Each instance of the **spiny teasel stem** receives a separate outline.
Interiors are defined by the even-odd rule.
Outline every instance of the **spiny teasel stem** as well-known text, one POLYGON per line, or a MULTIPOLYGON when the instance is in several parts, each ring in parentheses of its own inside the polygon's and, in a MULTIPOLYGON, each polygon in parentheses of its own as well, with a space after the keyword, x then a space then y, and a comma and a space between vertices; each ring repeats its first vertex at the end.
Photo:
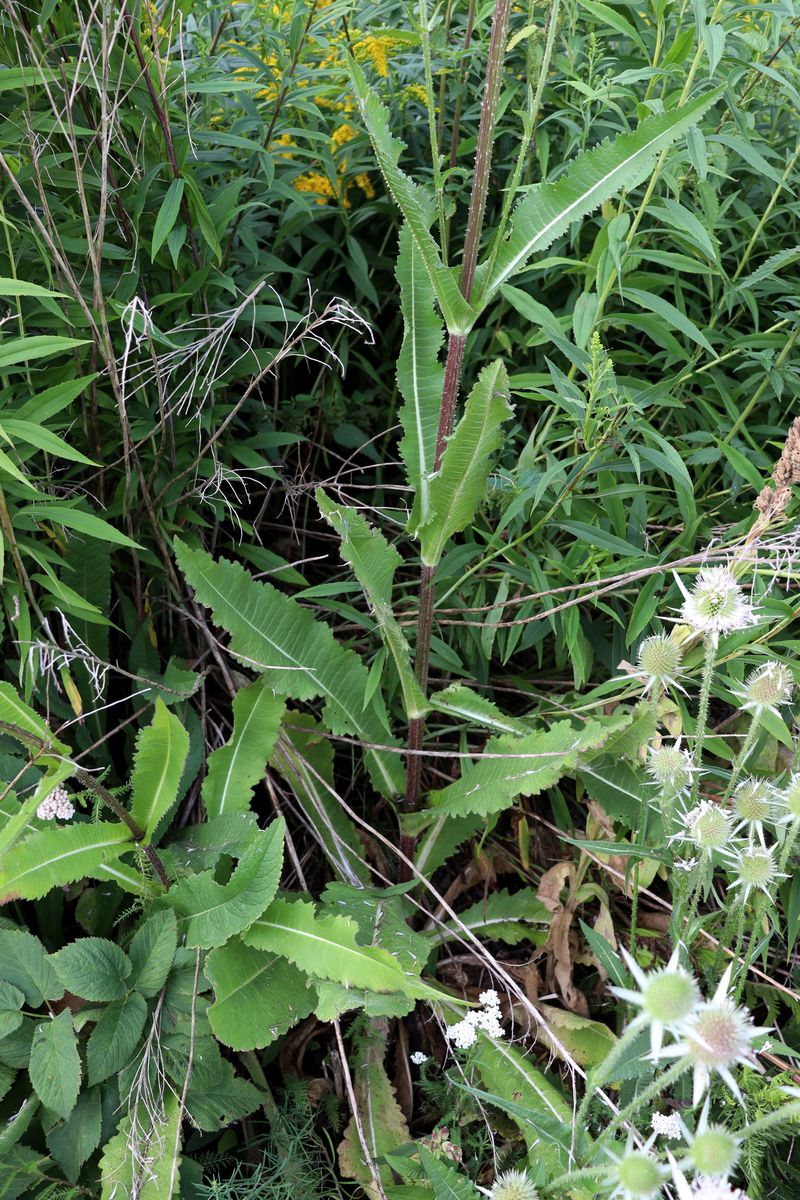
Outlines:
MULTIPOLYGON (((472 290, 485 213, 510 11, 511 0, 497 0, 494 11, 482 106, 460 278, 460 291, 468 301, 472 290)), ((463 334, 449 333, 433 470, 439 471, 447 440, 452 430, 460 384, 466 338, 463 334)), ((421 570, 415 664, 416 675, 425 692, 427 684, 434 610, 436 566, 423 566, 421 570)), ((421 786, 421 755, 413 753, 409 755, 405 808, 409 812, 418 809, 421 786)), ((424 731, 424 719, 416 718, 409 722, 408 749, 413 751, 421 750, 424 731)), ((414 839, 405 834, 401 845, 406 859, 412 859, 414 839)), ((401 874, 404 881, 411 878, 407 863, 401 858, 401 874)))

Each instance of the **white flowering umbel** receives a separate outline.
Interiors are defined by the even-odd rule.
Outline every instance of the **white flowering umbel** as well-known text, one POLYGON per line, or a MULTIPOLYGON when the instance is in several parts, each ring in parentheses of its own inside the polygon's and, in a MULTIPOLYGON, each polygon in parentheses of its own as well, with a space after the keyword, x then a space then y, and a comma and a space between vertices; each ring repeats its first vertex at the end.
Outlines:
POLYGON ((684 1136, 684 1129, 680 1117, 677 1113, 665 1114, 654 1112, 651 1118, 651 1128, 654 1135, 677 1141, 684 1136))
POLYGON ((483 1008, 479 1010, 470 1010, 461 1021, 449 1027, 446 1032, 449 1040, 459 1049, 469 1049, 476 1043, 478 1032, 482 1031, 492 1038, 501 1038, 504 1034, 501 1021, 500 999, 496 991, 490 989, 481 993, 479 999, 483 1008))
POLYGON ((39 805, 36 811, 37 818, 44 821, 54 819, 69 820, 75 815, 75 809, 68 794, 64 788, 60 786, 51 791, 39 805))
POLYGON ((748 1010, 736 1005, 728 991, 732 968, 732 963, 726 970, 712 999, 697 1006, 682 1024, 680 1041, 662 1050, 660 1057, 686 1058, 691 1062, 693 1069, 693 1103, 698 1104, 707 1090, 713 1074, 717 1073, 735 1097, 741 1101, 741 1093, 731 1070, 738 1064, 761 1070, 755 1058, 752 1045, 753 1041, 768 1030, 754 1026, 748 1010))
POLYGON ((718 636, 746 628, 756 620, 754 610, 731 571, 724 567, 714 567, 701 570, 691 592, 687 591, 680 579, 676 577, 684 598, 679 619, 696 633, 716 640, 718 636))

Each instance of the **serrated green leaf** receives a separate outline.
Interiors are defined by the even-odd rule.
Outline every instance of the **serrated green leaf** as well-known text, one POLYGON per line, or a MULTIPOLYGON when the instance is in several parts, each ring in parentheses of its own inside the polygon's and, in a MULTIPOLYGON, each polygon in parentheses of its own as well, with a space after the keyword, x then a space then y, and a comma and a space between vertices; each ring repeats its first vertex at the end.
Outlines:
POLYGON ((380 992, 401 992, 408 995, 422 996, 435 994, 410 972, 405 972, 388 952, 371 946, 363 946, 358 943, 358 926, 350 918, 339 916, 318 916, 315 905, 299 898, 294 900, 277 898, 243 936, 243 940, 249 945, 284 956, 305 972, 349 986, 380 992))
MULTIPOLYGON (((325 722, 332 733, 353 734, 368 743, 392 743, 373 704, 364 708, 368 674, 358 655, 339 644, 328 626, 272 585, 255 581, 241 565, 222 559, 216 562, 202 551, 192 550, 178 539, 174 540, 178 562, 199 601, 211 608, 214 620, 231 633, 230 652, 249 667, 262 671, 269 686, 278 694, 301 700, 325 698, 325 722)), ((384 795, 393 796, 403 790, 403 769, 397 755, 370 750, 365 753, 373 782, 384 795)))
POLYGON ((445 331, 435 309, 435 293, 408 225, 404 225, 400 233, 396 270, 404 325, 404 336, 397 362, 397 383, 404 402, 398 414, 404 433, 398 448, 405 464, 408 481, 413 490, 414 501, 408 527, 414 528, 428 520, 430 478, 433 472, 445 370, 439 359, 445 331))
POLYGON ((29 1069, 31 1084, 42 1103, 63 1118, 68 1118, 77 1100, 80 1086, 81 1067, 73 1025, 71 1012, 67 1009, 52 1018, 40 1022, 35 1031, 32 1044, 29 1069))
POLYGON ((0 980, 0 1039, 18 1028, 22 1023, 24 1018, 20 1010, 25 1001, 25 995, 19 988, 4 980, 0 980))
POLYGON ((114 1136, 105 1144, 100 1161, 101 1200, 177 1200, 180 1193, 181 1133, 181 1111, 178 1099, 171 1091, 166 1091, 163 1110, 152 1114, 152 1124, 145 1134, 138 1129, 132 1134, 130 1116, 122 1119, 114 1136))
POLYGON ((433 710, 457 717, 471 724, 500 733, 524 735, 530 731, 530 726, 526 722, 503 713, 497 705, 463 684, 454 684, 441 691, 433 693, 428 700, 433 710))
POLYGON ((577 220, 589 214, 620 191, 638 185, 648 174, 657 155, 696 123, 702 114, 719 99, 720 91, 714 91, 673 111, 646 117, 635 130, 580 154, 557 181, 540 184, 529 190, 515 208, 509 237, 499 248, 492 270, 480 297, 482 307, 498 289, 524 267, 532 256, 547 248, 577 220))
POLYGON ((229 938, 240 933, 261 915, 276 893, 282 868, 285 825, 283 818, 278 818, 269 828, 261 832, 243 855, 228 884, 224 885, 217 883, 211 871, 188 877, 173 887, 165 899, 179 915, 187 946, 208 948, 222 945, 229 938))
POLYGON ((340 553, 351 566, 364 591, 382 638, 394 659, 403 693, 406 714, 410 719, 425 716, 427 709, 424 695, 412 668, 410 647, 403 632, 392 611, 392 590, 395 571, 402 561, 400 554, 390 545, 379 531, 370 527, 364 518, 354 509, 333 504, 320 487, 315 494, 322 516, 333 526, 340 538, 340 553))
POLYGON ((65 885, 92 875, 100 865, 116 858, 130 850, 134 844, 126 826, 115 822, 99 822, 95 824, 81 824, 33 834, 16 848, 12 861, 4 861, 0 869, 0 904, 16 898, 35 899, 43 897, 52 888, 65 885))
POLYGON ((202 1086, 190 1086, 186 1099, 186 1109, 193 1122, 203 1131, 217 1131, 247 1116, 261 1104, 262 1094, 251 1082, 235 1076, 231 1063, 224 1061, 219 1075, 212 1081, 202 1080, 202 1086))
POLYGON ((47 1000, 58 1000, 63 996, 64 990, 50 962, 44 947, 38 938, 25 930, 0 929, 0 978, 22 991, 26 1002, 32 1008, 38 1008, 47 1000))
POLYGON ((48 1147, 69 1181, 73 1183, 77 1182, 82 1166, 98 1146, 101 1134, 101 1097, 99 1089, 92 1089, 81 1094, 72 1112, 66 1122, 55 1126, 47 1132, 46 1139, 48 1147))
POLYGON ((229 942, 208 954, 204 971, 213 985, 215 999, 208 1011, 209 1022, 217 1038, 226 1045, 238 1051, 264 1048, 314 1011, 317 997, 306 976, 286 959, 244 944, 239 938, 232 938, 229 942))
POLYGON ((598 748, 611 732, 599 722, 591 721, 580 729, 565 721, 560 721, 547 730, 540 730, 520 738, 503 735, 487 742, 483 756, 472 764, 464 764, 461 778, 430 796, 433 807, 409 821, 409 827, 426 824, 435 817, 444 813, 454 817, 474 813, 485 816, 503 810, 519 795, 532 796, 553 785, 564 775, 575 768, 581 751, 598 748))
POLYGON ((470 1179, 457 1171, 457 1169, 445 1160, 437 1158, 424 1146, 419 1146, 419 1157, 426 1175, 432 1186, 435 1200, 480 1200, 480 1195, 470 1179))
POLYGON ((106 1006, 89 1038, 87 1046, 87 1067, 90 1086, 96 1084, 121 1070, 131 1059, 137 1047, 147 1015, 146 1000, 135 990, 122 998, 114 1000, 106 1006))
POLYGON ((450 332, 463 335, 471 330, 476 315, 459 290, 455 274, 443 267, 438 249, 430 232, 433 213, 433 200, 429 192, 413 181, 399 166, 399 157, 405 146, 391 134, 388 111, 368 84, 359 65, 351 57, 349 64, 353 86, 360 112, 389 191, 398 206, 411 233, 450 332))
POLYGON ((353 1114, 346 1128, 338 1150, 339 1165, 343 1175, 358 1182, 369 1200, 384 1200, 373 1182, 372 1172, 364 1159, 364 1151, 356 1122, 358 1118, 374 1169, 383 1185, 391 1183, 393 1176, 391 1167, 383 1161, 384 1156, 410 1140, 410 1131, 384 1067, 388 1036, 388 1022, 385 1018, 374 1021, 365 1029, 354 1054, 354 1091, 357 1116, 353 1114))
POLYGON ((502 424, 513 414, 509 404, 508 378, 503 364, 498 361, 484 368, 467 400, 464 412, 445 448, 440 469, 431 480, 429 516, 425 524, 415 531, 420 540, 422 561, 428 566, 436 566, 448 540, 471 523, 477 508, 484 498, 493 455, 503 446, 502 424))
POLYGON ((283 699, 276 696, 262 679, 237 691, 233 704, 233 731, 229 742, 209 755, 207 774, 202 786, 202 798, 208 817, 212 819, 226 813, 247 811, 250 805, 253 788, 263 777, 266 766, 278 735, 285 706, 283 699))
POLYGON ((189 750, 189 736, 182 724, 161 700, 156 700, 153 723, 139 731, 137 738, 131 786, 132 791, 131 816, 145 834, 144 845, 149 842, 157 826, 176 802, 182 772, 189 750))
POLYGON ((174 912, 170 909, 153 913, 138 929, 132 941, 128 954, 132 968, 129 984, 145 997, 155 996, 164 985, 175 954, 177 942, 177 920, 174 912))
POLYGON ((115 943, 99 937, 85 937, 70 943, 61 950, 50 956, 50 960, 65 989, 75 995, 89 1001, 108 1001, 124 996, 127 990, 126 981, 131 972, 131 964, 126 954, 115 943))

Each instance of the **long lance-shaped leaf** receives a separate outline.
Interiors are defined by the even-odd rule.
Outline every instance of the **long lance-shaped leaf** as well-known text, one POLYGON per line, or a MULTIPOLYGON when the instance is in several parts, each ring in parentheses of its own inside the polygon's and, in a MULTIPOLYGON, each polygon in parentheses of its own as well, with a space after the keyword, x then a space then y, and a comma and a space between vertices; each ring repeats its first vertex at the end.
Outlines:
POLYGON ((674 111, 647 117, 634 132, 621 135, 579 155, 557 181, 538 185, 527 192, 514 211, 510 236, 498 251, 490 277, 485 283, 480 299, 481 307, 537 253, 544 250, 575 221, 589 214, 620 191, 636 186, 647 176, 655 157, 698 121, 702 114, 719 99, 720 91, 716 90, 674 111))
POLYGON ((566 721, 560 721, 547 730, 540 730, 520 738, 505 735, 492 739, 486 744, 485 756, 464 769, 460 779, 431 795, 433 809, 411 815, 407 818, 409 831, 423 826, 442 813, 459 817, 472 813, 487 816, 508 807, 518 795, 532 796, 551 786, 576 766, 580 752, 600 746, 609 735, 609 729, 598 721, 590 722, 579 730, 566 721))
POLYGON ((423 564, 436 567, 449 538, 469 525, 485 493, 485 487, 493 456, 503 443, 502 423, 513 414, 508 399, 508 379, 503 363, 496 361, 483 369, 466 402, 464 413, 445 448, 440 470, 431 480, 429 521, 418 530, 423 564))
MULTIPOLYGON (((340 645, 327 625, 272 585, 255 581, 241 565, 223 559, 215 561, 203 551, 193 550, 176 539, 175 545, 178 562, 199 601, 211 608, 214 620, 231 634, 230 652, 243 663, 261 672, 274 693, 300 700, 325 698, 325 723, 333 734, 352 734, 367 743, 387 744, 390 740, 374 702, 365 707, 368 677, 366 668, 356 653, 340 645)), ((403 770, 397 754, 367 749, 365 758, 374 784, 383 795, 392 796, 403 790, 403 770)))
POLYGON ((150 840, 158 824, 176 802, 182 772, 189 748, 189 736, 178 718, 168 710, 162 700, 157 700, 153 722, 138 734, 132 783, 131 817, 145 833, 145 844, 150 840))
POLYGON ((62 886, 93 875, 100 866, 119 857, 134 846, 129 829, 120 823, 104 823, 75 825, 34 834, 18 846, 13 856, 6 855, 0 869, 0 905, 16 898, 31 899, 42 898, 52 888, 62 886))
POLYGON ((285 705, 283 699, 275 696, 262 678, 238 691, 233 702, 233 733, 228 743, 209 754, 208 771, 202 787, 202 798, 208 817, 213 818, 229 812, 246 812, 249 808, 254 786, 261 779, 278 735, 285 705))
POLYGON ((426 271, 434 290, 449 332, 461 335, 468 333, 475 321, 476 313, 460 292, 455 271, 443 267, 437 246, 430 232, 434 203, 430 193, 411 179, 399 166, 399 159, 405 145, 390 132, 388 111, 368 84, 359 65, 351 58, 349 63, 353 87, 362 117, 388 188, 403 216, 414 239, 426 271))
POLYGON ((389 952, 373 946, 359 945, 359 927, 351 918, 334 915, 318 915, 314 904, 299 898, 292 900, 277 898, 241 938, 246 944, 283 955, 305 972, 349 986, 376 992, 400 992, 413 997, 439 998, 439 992, 425 985, 413 972, 405 971, 389 952))
POLYGON ((400 289, 404 336, 397 362, 397 383, 404 402, 398 414, 404 433, 398 448, 405 464, 408 481, 414 492, 414 501, 408 527, 413 528, 427 521, 430 505, 429 497, 430 479, 434 469, 435 452, 445 369, 438 358, 444 339, 443 327, 435 308, 435 294, 409 227, 404 225, 400 233, 396 274, 400 289))
POLYGON ((395 662, 402 690, 407 716, 412 719, 424 716, 428 709, 422 690, 411 666, 410 647, 392 611, 391 603, 394 574, 403 559, 378 530, 370 527, 364 517, 354 509, 333 504, 320 487, 316 494, 317 503, 323 516, 339 534, 341 556, 350 564, 365 593, 381 635, 395 662))

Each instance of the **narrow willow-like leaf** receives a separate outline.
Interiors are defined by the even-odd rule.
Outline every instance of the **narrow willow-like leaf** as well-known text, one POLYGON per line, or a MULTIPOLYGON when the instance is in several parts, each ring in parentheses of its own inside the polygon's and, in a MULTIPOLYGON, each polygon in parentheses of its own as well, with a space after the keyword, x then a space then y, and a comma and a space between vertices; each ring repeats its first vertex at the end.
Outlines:
POLYGON ((432 694, 429 700, 430 706, 434 711, 446 713, 478 726, 500 733, 523 735, 531 731, 524 721, 508 716, 496 705, 464 684, 454 684, 441 691, 432 694))
POLYGON ((207 774, 202 786, 202 797, 209 819, 230 812, 243 812, 249 809, 253 788, 262 779, 266 765, 277 738, 285 705, 283 699, 275 695, 262 679, 238 691, 233 702, 234 730, 228 743, 209 754, 207 774))
POLYGON ((349 64, 353 86, 360 112, 389 191, 401 212, 414 239, 429 279, 434 289, 448 329, 451 333, 465 335, 472 327, 476 314, 460 292, 455 273, 443 267, 438 249, 430 231, 433 215, 434 201, 429 192, 414 182, 399 166, 400 155, 405 146, 391 134, 388 111, 368 84, 359 65, 351 57, 349 64))
POLYGON ((425 698, 411 665, 410 647, 392 611, 392 590, 395 571, 402 561, 400 554, 387 541, 379 531, 370 527, 363 516, 353 508, 339 506, 330 501, 321 488, 316 493, 317 502, 323 516, 339 534, 341 556, 350 564, 365 593, 382 637, 394 660, 402 688, 406 714, 410 718, 422 717, 427 711, 425 698))
POLYGON ((205 970, 214 988, 214 1002, 208 1010, 209 1021, 216 1037, 227 1046, 239 1051, 264 1048, 314 1011, 317 1003, 317 996, 306 975, 283 957, 245 945, 238 937, 209 953, 205 970))
POLYGON ((485 816, 503 810, 519 795, 532 796, 553 785, 565 774, 576 767, 580 751, 599 747, 608 735, 608 729, 599 722, 592 721, 580 729, 562 720, 547 730, 540 730, 520 738, 505 735, 488 740, 485 750, 486 757, 481 757, 474 764, 465 765, 460 779, 431 795, 432 808, 425 813, 413 814, 409 819, 409 828, 424 824, 439 815, 462 816, 473 813, 485 816))
POLYGON ((370 873, 364 859, 365 851, 358 828, 341 806, 333 781, 333 747, 311 715, 287 709, 285 724, 269 764, 287 782, 337 875, 347 882, 368 884, 370 873))
POLYGON ((720 98, 718 89, 680 108, 669 112, 646 117, 635 131, 617 137, 579 155, 557 181, 540 184, 530 189, 515 207, 510 236, 499 249, 490 276, 483 289, 480 301, 481 307, 537 253, 546 249, 577 220, 589 214, 620 191, 636 186, 646 177, 656 156, 698 121, 702 114, 720 98))
POLYGON ((176 716, 170 712, 161 700, 156 700, 153 722, 140 731, 137 738, 132 785, 131 817, 145 833, 144 843, 148 843, 158 824, 177 800, 179 783, 189 748, 188 734, 176 716))
POLYGON ((435 293, 410 230, 405 224, 400 233, 396 274, 399 285, 404 329, 403 341, 397 361, 397 383, 404 402, 398 414, 404 433, 398 448, 405 464, 408 481, 414 492, 414 499, 408 527, 415 528, 427 520, 430 508, 429 491, 433 469, 445 370, 438 357, 445 337, 443 327, 435 308, 435 293))
POLYGON ((399 992, 418 997, 439 995, 427 987, 413 973, 404 971, 388 951, 358 944, 359 927, 351 918, 318 914, 314 904, 298 898, 293 900, 278 898, 242 936, 246 944, 284 956, 305 972, 349 986, 380 992, 399 992))
POLYGON ((422 562, 428 566, 436 566, 447 542, 453 535, 469 526, 484 495, 492 458, 503 444, 502 423, 511 416, 507 375, 502 362, 496 361, 483 369, 466 402, 464 413, 446 446, 440 469, 430 482, 430 512, 428 520, 417 532, 420 541, 422 562))
POLYGON ((282 867, 285 823, 282 817, 261 833, 243 855, 229 882, 223 886, 215 880, 213 870, 186 877, 170 890, 166 898, 182 920, 187 946, 208 948, 219 946, 251 924, 264 910, 274 897, 278 887, 282 867))
MULTIPOLYGON (((215 561, 203 551, 193 550, 177 539, 175 545, 178 562, 199 601, 212 609, 214 620, 231 633, 230 652, 246 665, 263 673, 270 687, 278 694, 301 700, 325 698, 325 724, 335 734, 352 734, 367 743, 392 744, 373 703, 365 707, 368 673, 357 654, 339 645, 329 627, 295 601, 267 583, 256 582, 241 565, 223 559, 215 561)), ((367 750, 366 759, 374 785, 386 796, 397 795, 403 789, 403 768, 396 754, 367 750)))
POLYGON ((16 898, 35 899, 43 897, 51 888, 63 886, 89 876, 93 876, 101 865, 118 857, 134 846, 130 833, 124 825, 114 822, 82 824, 34 834, 19 845, 13 856, 6 855, 0 869, 0 905, 16 898))

